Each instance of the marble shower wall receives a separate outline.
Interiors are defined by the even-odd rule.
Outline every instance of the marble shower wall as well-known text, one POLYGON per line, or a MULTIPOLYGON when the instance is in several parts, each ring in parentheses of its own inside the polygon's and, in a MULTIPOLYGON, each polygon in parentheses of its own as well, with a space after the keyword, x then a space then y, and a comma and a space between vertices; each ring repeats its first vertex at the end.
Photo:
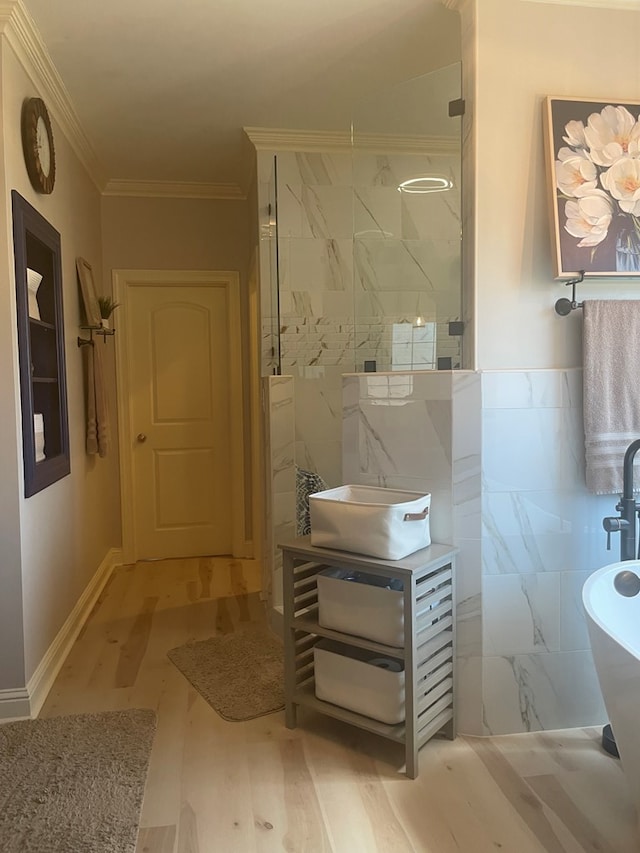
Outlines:
POLYGON ((264 547, 263 591, 270 600, 272 608, 281 608, 283 603, 282 570, 282 553, 277 545, 296 536, 295 451, 294 383, 292 376, 270 376, 263 379, 263 398, 265 402, 266 428, 264 432, 267 439, 265 454, 267 497, 265 528, 267 540, 264 547))
MULTIPOLYGON (((347 481, 341 465, 342 425, 342 374, 363 368, 365 360, 375 360, 379 369, 435 369, 438 358, 450 358, 453 365, 460 363, 460 337, 449 337, 449 321, 460 319, 460 272, 459 151, 437 156, 344 151, 324 153, 286 151, 277 154, 277 258, 281 371, 296 378, 296 464, 320 474, 330 487, 347 481), (425 172, 443 174, 454 182, 457 191, 410 197, 397 191, 398 180, 425 172)), ((273 263, 273 230, 266 227, 262 265, 273 263)), ((265 179, 263 193, 266 199, 272 185, 265 179)), ((263 160, 267 175, 271 162, 263 160)))
POLYGON ((354 348, 352 241, 353 224, 351 152, 346 150, 329 153, 282 152, 277 154, 278 219, 278 257, 281 367, 283 372, 295 376, 295 405, 296 425, 295 460, 298 467, 318 473, 331 487, 342 484, 341 458, 341 375, 354 369, 354 348))
POLYGON ((361 374, 344 377, 343 469, 345 482, 401 489, 431 494, 431 533, 434 540, 450 542, 453 534, 452 515, 452 375, 448 372, 395 373, 361 374))
POLYGON ((344 381, 343 465, 346 482, 431 493, 431 534, 434 541, 455 542, 459 546, 456 593, 458 674, 458 724, 461 732, 477 732, 481 724, 481 648, 480 471, 480 378, 477 374, 442 371, 345 376, 344 381))
POLYGON ((482 633, 483 611, 481 556, 482 534, 482 403, 480 374, 472 372, 454 372, 452 376, 452 402, 453 408, 452 431, 452 538, 444 541, 454 542, 459 550, 456 562, 456 647, 457 659, 456 686, 458 698, 457 719, 459 731, 474 734, 482 732, 482 633))
MULTIPOLYGON (((326 153, 282 152, 277 154, 277 212, 280 337, 283 373, 302 367, 341 366, 344 370, 363 370, 364 360, 375 359, 379 370, 433 369, 438 358, 451 357, 453 367, 460 365, 460 336, 449 336, 449 321, 461 320, 461 276, 460 151, 436 154, 386 154, 356 151, 326 153), (423 174, 439 175, 453 182, 453 190, 419 195, 398 192, 398 184, 407 178, 423 174)), ((265 239, 271 239, 274 230, 265 228, 265 239)), ((270 191, 269 181, 264 182, 264 196, 270 191)))
POLYGON ((461 337, 449 335, 449 322, 461 319, 461 161, 459 148, 438 153, 404 153, 382 154, 359 148, 356 136, 353 159, 354 177, 354 260, 355 333, 357 359, 356 370, 362 370, 365 360, 375 360, 379 370, 420 370, 437 368, 439 359, 449 359, 448 367, 461 367, 461 337), (452 183, 451 189, 442 192, 420 193, 399 192, 398 187, 404 181, 423 175, 437 176, 452 183))
POLYGON ((582 584, 593 570, 618 559, 618 551, 607 552, 601 518, 614 512, 616 496, 591 496, 584 485, 581 370, 543 371, 416 373, 344 377, 343 465, 348 482, 430 491, 432 495, 432 534, 435 541, 451 541, 459 548, 457 582, 457 683, 459 731, 471 734, 494 734, 601 724, 606 718, 591 655, 581 601, 582 584))
POLYGON ((353 366, 353 307, 352 234, 353 230, 351 156, 349 150, 330 154, 285 152, 277 154, 279 282, 279 301, 283 373, 301 367, 342 366, 343 372, 353 366))

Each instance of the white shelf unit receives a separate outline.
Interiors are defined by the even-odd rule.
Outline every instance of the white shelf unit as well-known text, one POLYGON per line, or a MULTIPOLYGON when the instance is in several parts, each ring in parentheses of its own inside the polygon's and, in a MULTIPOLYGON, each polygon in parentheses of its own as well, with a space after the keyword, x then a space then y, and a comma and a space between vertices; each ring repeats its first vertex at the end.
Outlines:
POLYGON ((418 750, 438 732, 452 739, 456 733, 454 695, 455 671, 455 547, 436 543, 401 560, 389 561, 310 545, 308 535, 280 545, 283 553, 285 643, 285 718, 288 729, 297 727, 297 706, 304 706, 405 745, 406 775, 413 780, 419 774, 418 750), (327 638, 404 662, 405 676, 405 721, 397 725, 388 725, 333 704, 319 700, 315 695, 313 647, 320 638, 327 638), (325 628, 318 624, 317 574, 328 568, 360 571, 404 582, 404 647, 395 648, 370 640, 325 628))

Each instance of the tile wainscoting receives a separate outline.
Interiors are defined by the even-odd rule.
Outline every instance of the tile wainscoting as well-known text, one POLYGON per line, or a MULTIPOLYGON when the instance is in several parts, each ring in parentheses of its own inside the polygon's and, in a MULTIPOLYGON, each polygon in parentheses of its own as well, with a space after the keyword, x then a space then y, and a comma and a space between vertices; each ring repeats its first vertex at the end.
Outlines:
POLYGON ((584 483, 584 445, 582 421, 581 370, 559 370, 475 372, 424 372, 344 376, 343 389, 343 481, 430 492, 432 496, 432 533, 434 540, 451 541, 459 548, 457 597, 458 635, 458 723, 460 731, 471 734, 499 734, 602 724, 606 719, 582 613, 581 588, 590 572, 617 559, 617 552, 607 552, 601 518, 613 512, 617 496, 590 496, 584 483))

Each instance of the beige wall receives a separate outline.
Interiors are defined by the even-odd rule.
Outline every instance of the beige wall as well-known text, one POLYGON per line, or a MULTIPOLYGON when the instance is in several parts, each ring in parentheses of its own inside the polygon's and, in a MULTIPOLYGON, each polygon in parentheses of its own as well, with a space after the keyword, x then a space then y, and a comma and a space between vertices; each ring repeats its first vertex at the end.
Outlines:
POLYGON ((40 94, 4 39, 2 43, 2 104, 4 151, 4 206, 0 261, 5 271, 0 297, 0 390, 3 402, 3 416, 0 420, 0 531, 2 594, 0 598, 0 691, 24 688, 108 551, 121 545, 114 347, 107 341, 107 378, 112 446, 106 460, 85 455, 83 355, 76 345, 80 315, 75 262, 77 255, 86 258, 94 267, 98 292, 110 292, 112 268, 235 269, 246 282, 247 256, 247 203, 239 201, 104 199, 104 234, 101 225, 101 198, 53 118, 57 171, 56 187, 49 197, 33 192, 25 170, 20 138, 20 116, 23 99, 40 94), (71 474, 29 499, 23 498, 20 406, 10 190, 17 189, 61 234, 63 270, 63 296, 71 461, 71 474))
MULTIPOLYGON (((20 495, 23 490, 21 464, 18 449, 21 441, 16 310, 12 247, 12 227, 10 205, 10 185, 5 166, 3 149, 3 167, 0 173, 0 187, 6 204, 0 207, 1 226, 0 231, 0 397, 2 409, 0 420, 0 552, 0 580, 2 591, 0 598, 0 691, 25 686, 23 615, 22 617, 22 592, 20 522, 20 495)), ((4 87, 0 87, 3 135, 14 116, 7 115, 4 87)), ((4 80, 7 50, 4 40, 0 45, 0 59, 4 80)))
MULTIPOLYGON (((243 360, 243 396, 244 430, 243 440, 245 491, 250 487, 251 453, 248 312, 248 272, 251 247, 249 236, 250 220, 250 203, 242 200, 156 199, 108 197, 102 199, 103 239, 103 291, 110 292, 112 270, 118 269, 232 270, 240 272, 241 328, 243 360)), ((252 535, 252 515, 248 510, 243 521, 245 539, 250 540, 252 535)), ((117 310, 114 324, 117 328, 117 310)))
MULTIPOLYGON (((111 274, 114 269, 232 270, 240 272, 242 316, 246 317, 248 301, 246 284, 250 253, 248 237, 249 227, 249 203, 243 200, 159 199, 112 197, 107 196, 102 199, 103 274, 103 292, 111 292, 111 274)), ((243 346, 246 342, 246 330, 243 325, 243 346)))
POLYGON ((248 208, 247 202, 239 200, 157 199, 106 197, 102 201, 105 276, 110 277, 111 269, 183 269, 238 270, 242 280, 246 279, 248 252, 246 243, 248 208))
MULTIPOLYGON (((563 319, 553 312, 556 299, 571 295, 564 284, 554 281, 551 262, 542 125, 542 101, 548 95, 637 101, 640 97, 640 16, 638 12, 527 2, 523 0, 474 0, 477 21, 476 140, 477 294, 475 312, 477 339, 477 367, 482 369, 572 367, 581 365, 581 318, 578 311, 563 319)), ((621 295, 638 298, 640 284, 628 279, 625 284, 599 281, 581 286, 578 298, 621 295)))
POLYGON ((53 118, 57 173, 56 187, 49 197, 33 192, 27 176, 21 147, 20 124, 21 107, 24 98, 41 95, 4 38, 2 42, 2 79, 6 245, 0 246, 0 262, 5 268, 4 280, 8 289, 0 303, 0 328, 3 348, 10 339, 11 352, 1 359, 0 377, 4 412, 2 431, 2 491, 14 495, 0 521, 3 543, 6 539, 11 561, 4 565, 3 594, 6 580, 13 593, 12 638, 1 644, 5 655, 0 657, 0 688, 16 688, 15 678, 24 663, 24 675, 28 681, 108 551, 120 541, 117 468, 115 454, 99 461, 85 455, 84 384, 81 353, 76 344, 79 320, 79 306, 75 262, 79 254, 101 269, 100 197, 53 118), (16 319, 10 193, 13 188, 26 198, 61 233, 64 317, 71 465, 71 474, 27 500, 23 495, 16 319), (24 622, 24 656, 21 649, 23 640, 17 624, 20 611, 24 622), (19 579, 22 586, 22 604, 14 601, 19 579), (17 502, 19 517, 17 526, 13 504, 17 502))

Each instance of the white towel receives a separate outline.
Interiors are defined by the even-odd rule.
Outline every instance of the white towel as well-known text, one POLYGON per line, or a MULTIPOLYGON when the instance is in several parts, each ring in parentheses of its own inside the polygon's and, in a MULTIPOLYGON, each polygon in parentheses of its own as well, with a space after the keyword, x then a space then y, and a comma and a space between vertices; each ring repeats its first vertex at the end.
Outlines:
MULTIPOLYGON (((584 424, 586 459, 586 480, 589 491, 595 494, 622 494, 623 455, 629 444, 640 436, 640 383, 638 373, 638 348, 640 344, 640 300, 588 300, 584 302, 583 347, 584 424)), ((640 477, 636 476, 635 482, 640 490, 640 477)))

